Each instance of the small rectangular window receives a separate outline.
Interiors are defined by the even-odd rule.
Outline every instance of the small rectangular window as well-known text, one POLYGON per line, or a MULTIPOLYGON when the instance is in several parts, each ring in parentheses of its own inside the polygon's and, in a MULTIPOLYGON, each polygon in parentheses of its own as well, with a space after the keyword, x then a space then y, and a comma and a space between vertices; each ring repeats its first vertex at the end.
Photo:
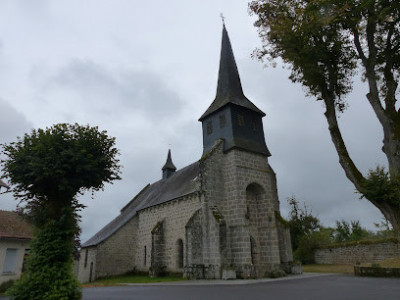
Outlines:
POLYGON ((252 127, 254 132, 257 132, 258 130, 257 122, 254 120, 252 122, 252 127))
POLYGON ((5 274, 12 274, 16 272, 17 263, 17 259, 18 249, 11 248, 7 248, 4 262, 3 267, 2 273, 5 274))
POLYGON ((145 245, 144 248, 144 258, 143 265, 146 266, 147 260, 147 249, 145 245))
POLYGON ((207 134, 211 134, 213 130, 212 123, 212 121, 208 121, 207 124, 207 134))
POLYGON ((220 115, 219 118, 220 128, 222 128, 226 126, 226 119, 225 115, 220 115))
POLYGON ((237 116, 238 121, 238 125, 240 126, 244 126, 244 119, 243 115, 239 114, 237 116))
POLYGON ((84 264, 84 268, 88 267, 87 266, 88 258, 88 249, 86 249, 85 252, 84 264))

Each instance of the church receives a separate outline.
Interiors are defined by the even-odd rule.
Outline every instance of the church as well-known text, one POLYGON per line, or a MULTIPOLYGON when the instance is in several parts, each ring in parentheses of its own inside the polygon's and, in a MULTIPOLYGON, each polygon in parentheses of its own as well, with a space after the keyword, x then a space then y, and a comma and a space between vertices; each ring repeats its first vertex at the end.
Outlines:
POLYGON ((198 120, 202 123, 203 137, 203 154, 199 160, 179 170, 175 167, 169 150, 166 162, 162 169, 162 179, 152 184, 148 184, 128 203, 121 210, 118 216, 82 245, 78 277, 81 282, 89 282, 98 278, 123 274, 129 272, 148 272, 152 277, 168 273, 181 273, 185 278, 198 279, 218 279, 257 278, 282 275, 291 271, 292 255, 289 229, 280 215, 276 176, 268 161, 270 154, 265 141, 262 119, 266 114, 255 106, 244 94, 227 30, 223 24, 220 62, 216 98, 198 120))

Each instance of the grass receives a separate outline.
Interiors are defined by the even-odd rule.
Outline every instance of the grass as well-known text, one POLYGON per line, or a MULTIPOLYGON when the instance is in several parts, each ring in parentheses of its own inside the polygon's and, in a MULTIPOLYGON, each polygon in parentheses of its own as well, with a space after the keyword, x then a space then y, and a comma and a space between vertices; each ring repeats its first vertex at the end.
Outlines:
POLYGON ((303 272, 327 273, 331 273, 350 274, 354 274, 354 266, 352 265, 332 265, 313 264, 309 265, 303 265, 303 272))
POLYGON ((109 286, 113 286, 129 284, 136 283, 141 283, 139 284, 148 283, 169 282, 173 282, 187 280, 182 278, 182 275, 173 275, 161 277, 151 278, 146 275, 125 275, 121 276, 100 279, 93 282, 84 284, 83 287, 88 287, 109 286))

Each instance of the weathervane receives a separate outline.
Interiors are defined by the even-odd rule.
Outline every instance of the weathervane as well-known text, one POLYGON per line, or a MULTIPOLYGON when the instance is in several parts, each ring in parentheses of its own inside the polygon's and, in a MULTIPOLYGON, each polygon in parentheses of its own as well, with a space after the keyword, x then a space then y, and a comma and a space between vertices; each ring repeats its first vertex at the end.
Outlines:
POLYGON ((220 15, 220 16, 224 25, 225 25, 225 18, 222 12, 220 15))

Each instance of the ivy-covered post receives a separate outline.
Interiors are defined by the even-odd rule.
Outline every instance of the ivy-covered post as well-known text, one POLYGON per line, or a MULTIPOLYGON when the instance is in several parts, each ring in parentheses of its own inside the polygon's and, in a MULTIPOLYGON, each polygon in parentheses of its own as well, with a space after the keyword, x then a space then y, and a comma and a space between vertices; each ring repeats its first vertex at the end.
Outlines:
POLYGON ((103 189, 105 183, 110 183, 114 180, 120 179, 120 166, 117 158, 119 151, 115 147, 115 138, 109 137, 105 131, 99 131, 97 127, 81 126, 77 124, 56 124, 49 128, 35 130, 12 143, 3 145, 6 158, 1 161, 2 165, 3 176, 9 179, 15 197, 25 204, 23 209, 27 217, 31 219, 37 229, 26 264, 26 270, 21 279, 14 284, 8 292, 12 299, 21 300, 65 299, 72 300, 81 298, 81 292, 77 281, 73 273, 73 263, 75 243, 80 231, 78 224, 79 212, 84 206, 77 201, 77 196, 87 190, 91 189, 95 191, 103 189))

